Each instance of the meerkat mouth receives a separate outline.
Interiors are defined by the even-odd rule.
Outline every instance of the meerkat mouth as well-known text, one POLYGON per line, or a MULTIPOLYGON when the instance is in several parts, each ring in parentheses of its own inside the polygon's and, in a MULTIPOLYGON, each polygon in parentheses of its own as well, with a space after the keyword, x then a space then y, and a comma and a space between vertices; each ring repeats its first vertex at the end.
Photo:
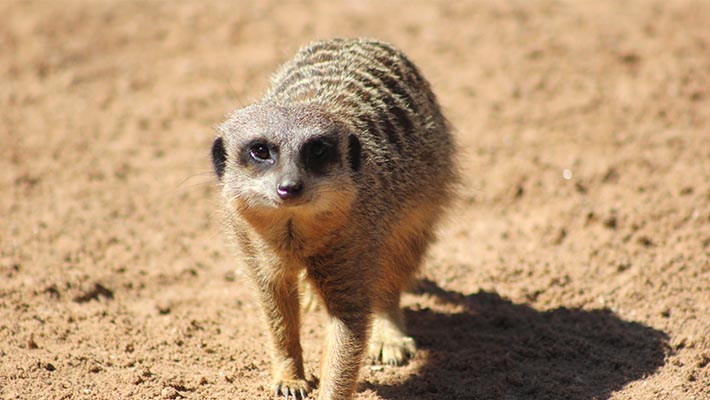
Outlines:
POLYGON ((278 202, 276 208, 292 209, 297 208, 302 208, 306 206, 310 203, 312 203, 311 199, 299 198, 292 199, 283 199, 278 202))
POLYGON ((305 194, 297 197, 287 198, 271 198, 267 201, 261 204, 257 205, 257 207, 262 208, 268 208, 274 210, 292 210, 304 209, 308 208, 314 204, 315 200, 314 196, 305 194))

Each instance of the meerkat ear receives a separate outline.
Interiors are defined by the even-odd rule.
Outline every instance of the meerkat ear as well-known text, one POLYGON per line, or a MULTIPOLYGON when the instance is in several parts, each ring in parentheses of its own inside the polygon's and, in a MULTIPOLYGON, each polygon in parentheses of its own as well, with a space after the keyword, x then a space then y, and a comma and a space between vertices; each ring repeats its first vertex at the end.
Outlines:
POLYGON ((224 174, 225 167, 226 163, 226 152, 223 141, 222 137, 217 137, 212 146, 211 153, 214 170, 217 176, 218 180, 221 180, 224 174))
POLYGON ((349 143, 348 156, 351 167, 354 171, 358 171, 360 169, 361 161, 361 145, 359 140, 354 134, 350 134, 348 138, 349 143))

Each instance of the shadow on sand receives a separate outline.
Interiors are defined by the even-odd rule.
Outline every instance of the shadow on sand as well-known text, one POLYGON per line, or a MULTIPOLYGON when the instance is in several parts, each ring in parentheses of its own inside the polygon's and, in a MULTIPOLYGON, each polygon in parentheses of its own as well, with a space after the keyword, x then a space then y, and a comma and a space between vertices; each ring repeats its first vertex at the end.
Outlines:
POLYGON ((668 351, 668 338, 666 334, 638 323, 623 321, 609 311, 598 310, 590 311, 561 308, 543 312, 539 312, 525 305, 512 303, 494 293, 484 292, 468 295, 444 290, 431 281, 423 281, 416 292, 433 296, 437 302, 460 305, 464 311, 456 314, 439 313, 429 309, 405 311, 410 333, 416 340, 419 350, 418 357, 425 357, 423 367, 402 384, 392 386, 380 385, 372 386, 383 398, 393 400, 416 399, 501 399, 505 400, 524 399, 606 399, 614 392, 629 383, 652 373, 663 364, 668 351))

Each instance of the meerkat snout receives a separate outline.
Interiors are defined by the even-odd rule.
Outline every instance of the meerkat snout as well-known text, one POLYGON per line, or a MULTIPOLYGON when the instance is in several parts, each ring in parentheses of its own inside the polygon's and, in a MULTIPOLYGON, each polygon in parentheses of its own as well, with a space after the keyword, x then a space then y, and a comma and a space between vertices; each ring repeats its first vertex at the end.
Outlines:
POLYGON ((283 200, 288 200, 298 198, 302 194, 304 187, 302 180, 295 178, 288 177, 283 179, 278 183, 277 188, 277 193, 279 197, 283 200))

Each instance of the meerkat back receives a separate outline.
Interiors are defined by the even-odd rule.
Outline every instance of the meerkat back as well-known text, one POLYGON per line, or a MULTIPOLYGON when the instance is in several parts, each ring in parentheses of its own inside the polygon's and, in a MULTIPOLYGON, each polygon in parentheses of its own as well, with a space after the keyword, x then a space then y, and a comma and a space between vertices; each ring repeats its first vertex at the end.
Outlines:
POLYGON ((212 159, 221 188, 225 228, 230 238, 241 248, 245 262, 258 290, 258 296, 272 340, 272 377, 276 395, 305 398, 315 382, 305 376, 299 336, 299 303, 297 285, 303 274, 322 302, 329 317, 321 369, 319 399, 351 399, 361 362, 365 356, 372 362, 399 365, 413 355, 416 344, 406 333, 399 297, 414 276, 434 235, 434 228, 449 203, 456 180, 455 147, 446 122, 428 83, 407 56, 386 43, 367 39, 336 39, 314 43, 304 48, 274 74, 269 90, 261 101, 235 112, 221 125, 212 149, 212 159))

